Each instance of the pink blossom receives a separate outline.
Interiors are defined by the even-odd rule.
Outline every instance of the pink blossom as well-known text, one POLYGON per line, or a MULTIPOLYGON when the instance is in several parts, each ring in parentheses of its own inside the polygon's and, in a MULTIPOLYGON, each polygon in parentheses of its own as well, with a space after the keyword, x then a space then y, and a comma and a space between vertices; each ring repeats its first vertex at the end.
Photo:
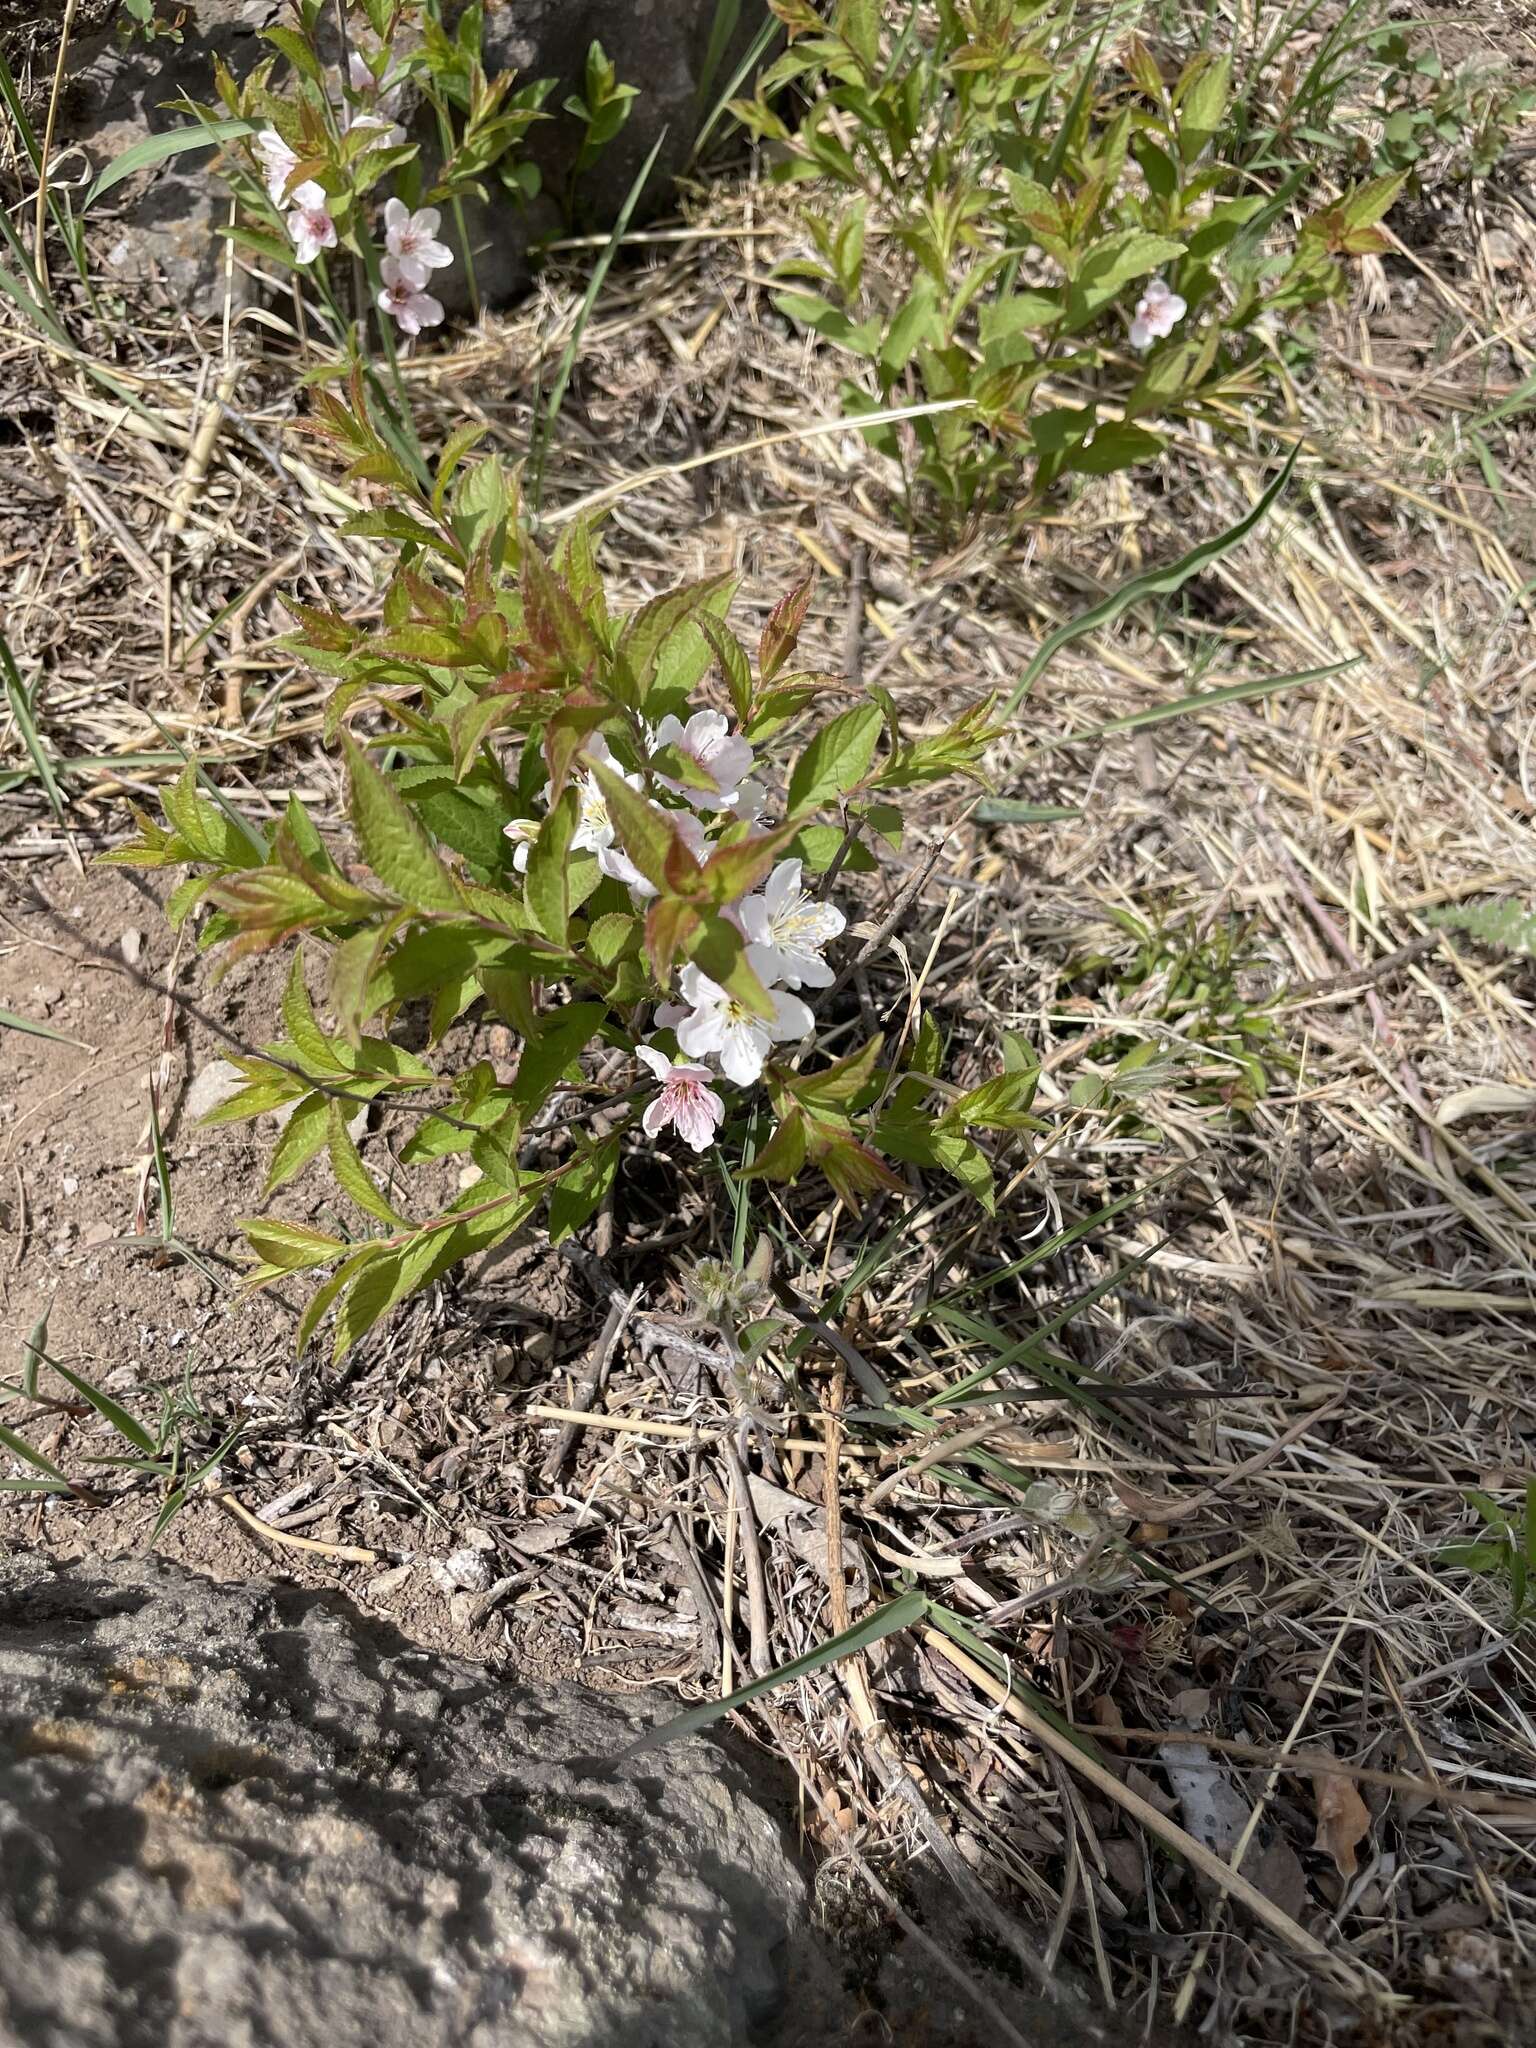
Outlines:
POLYGON ((441 301, 421 290, 406 277, 396 259, 386 256, 380 266, 384 287, 378 295, 377 304, 395 319, 405 336, 417 336, 424 328, 439 325, 445 316, 441 301))
POLYGON ((399 198, 390 198, 385 207, 386 244, 389 256, 394 260, 400 277, 417 291, 424 290, 430 271, 450 266, 453 260, 452 251, 435 237, 441 216, 437 208, 426 208, 411 212, 399 198))
POLYGON ((323 188, 315 181, 303 181, 290 194, 294 209, 286 215, 286 227, 295 246, 295 260, 302 265, 312 262, 320 251, 337 245, 337 233, 323 188))
POLYGON ((1172 291, 1162 278, 1154 278, 1137 304, 1129 333, 1130 344, 1139 351, 1149 348, 1154 340, 1165 338, 1187 311, 1187 302, 1172 291))
POLYGON ((646 1107, 641 1123, 648 1136, 655 1138, 670 1123, 695 1153, 708 1149, 724 1116, 724 1103, 708 1084, 714 1078, 704 1066, 674 1061, 649 1044, 636 1047, 637 1057, 649 1067, 661 1084, 659 1095, 646 1107))
POLYGON ((656 780, 702 810, 734 809, 754 764, 753 750, 743 736, 730 734, 727 718, 719 712, 704 711, 693 714, 685 725, 674 715, 665 716, 655 729, 654 743, 657 748, 670 746, 696 763, 713 782, 713 789, 701 789, 659 774, 656 780))

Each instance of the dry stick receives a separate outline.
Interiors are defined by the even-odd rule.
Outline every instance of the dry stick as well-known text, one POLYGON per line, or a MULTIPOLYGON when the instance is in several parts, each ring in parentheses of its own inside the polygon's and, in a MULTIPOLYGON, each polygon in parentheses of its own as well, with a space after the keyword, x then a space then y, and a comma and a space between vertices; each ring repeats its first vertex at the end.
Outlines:
POLYGON ((306 1552, 350 1562, 373 1564, 379 1561, 378 1552, 357 1546, 335 1545, 289 1533, 266 1523, 225 1492, 214 1495, 218 1503, 249 1529, 274 1543, 306 1552))
MULTIPOLYGON (((638 1285, 630 1295, 611 1298, 604 1326, 590 1353, 585 1372, 572 1397, 571 1406, 576 1416, 584 1415, 591 1407, 605 1380, 619 1339, 644 1289, 638 1285)), ((541 1480, 547 1486, 553 1483, 571 1452, 580 1429, 579 1421, 568 1420, 541 1469, 541 1480)))
POLYGON ((1346 1960, 1271 1901, 1255 1885, 1120 1780, 1111 1771, 1016 1698, 985 1669, 937 1629, 924 1628, 922 1641, 968 1677, 972 1683, 1040 1743, 1182 1856, 1187 1862, 1250 1912, 1256 1920, 1294 1952, 1346 1984, 1358 1996, 1375 1996, 1386 1989, 1378 1974, 1346 1960))
POLYGON ((766 1676, 772 1669, 767 1591, 760 1536, 746 1476, 733 1437, 727 1436, 721 1439, 720 1450, 731 1476, 740 1528, 740 1537, 747 1583, 750 1639, 750 1661, 754 1677, 766 1676))
MULTIPOLYGON (((1234 1738, 1223 1738, 1203 1731, 1189 1738, 1210 1751, 1265 1769, 1300 1776, 1334 1775, 1448 1806, 1453 1805, 1485 1817, 1536 1822, 1536 1799, 1523 1800, 1446 1786, 1442 1781, 1358 1765, 1322 1752, 1280 1750, 1234 1738)), ((1116 1726, 1111 1732, 1115 1743, 1129 1742, 1159 1745, 1180 1737, 1175 1731, 1116 1726)), ((997 1610, 987 1617, 990 1625, 997 1610)))
POLYGON ((63 85, 67 54, 78 0, 67 0, 60 31, 60 39, 39 163, 34 228, 34 256, 39 280, 46 288, 48 281, 46 254, 46 204, 49 185, 48 168, 63 85))

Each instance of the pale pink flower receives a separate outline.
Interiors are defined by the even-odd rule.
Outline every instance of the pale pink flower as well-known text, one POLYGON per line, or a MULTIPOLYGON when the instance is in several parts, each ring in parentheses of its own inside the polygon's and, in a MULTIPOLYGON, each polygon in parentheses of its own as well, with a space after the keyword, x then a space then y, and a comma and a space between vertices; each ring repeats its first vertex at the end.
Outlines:
MULTIPOLYGON (((714 1053, 727 1079, 747 1087, 760 1077, 765 1059, 774 1043, 802 1038, 815 1022, 808 1006, 798 997, 779 989, 769 989, 774 1011, 770 1019, 759 1018, 730 993, 690 963, 683 968, 680 978, 682 997, 689 1006, 689 1015, 676 1027, 680 1049, 695 1060, 714 1053)), ((764 980, 773 964, 763 956, 763 948, 748 947, 747 960, 764 980)))
POLYGON ((444 317, 444 308, 439 300, 421 290, 405 277, 395 259, 386 256, 380 265, 384 288, 378 294, 377 305, 393 317, 405 335, 415 337, 425 328, 439 325, 444 317))
POLYGON ((371 97, 376 89, 377 81, 371 68, 362 54, 354 48, 349 54, 348 64, 350 85, 355 92, 371 97))
POLYGON ((1149 348, 1155 340, 1167 337, 1187 310, 1187 303, 1183 298, 1172 292, 1163 279, 1154 277, 1136 306, 1129 333, 1130 344, 1139 351, 1149 348))
POLYGON ((738 907, 738 921, 747 939, 769 956, 771 978, 792 987, 830 987, 835 977, 823 957, 824 947, 843 932, 846 922, 844 914, 833 905, 818 900, 802 887, 802 863, 794 858, 777 864, 760 894, 747 897, 738 907))
POLYGON ((286 226, 295 247, 295 260, 302 265, 312 262, 321 250, 336 247, 338 236, 323 188, 315 181, 303 181, 290 194, 294 209, 286 215, 286 226))
POLYGON ((651 1045, 636 1046, 637 1057, 649 1067, 661 1084, 660 1092, 645 1110, 641 1123, 647 1135, 655 1139, 669 1123, 696 1154, 708 1149, 724 1116, 724 1103, 708 1084, 714 1078, 706 1067, 672 1060, 651 1045))
POLYGON ((655 747, 672 746, 698 764, 713 781, 715 789, 700 789, 658 774, 657 781, 702 810, 724 810, 736 807, 744 780, 755 765, 752 749, 744 737, 731 735, 727 718, 719 712, 704 711, 693 714, 685 726, 674 714, 664 717, 654 731, 655 747))
POLYGON ((266 190, 274 206, 280 207, 288 203, 287 184, 300 159, 274 128, 269 127, 259 132, 252 144, 253 151, 261 167, 266 190))
POLYGON ((386 247, 402 278, 418 291, 424 290, 430 271, 452 265, 452 251, 435 237, 441 216, 438 209, 426 208, 411 212, 399 198, 390 198, 385 207, 386 247))

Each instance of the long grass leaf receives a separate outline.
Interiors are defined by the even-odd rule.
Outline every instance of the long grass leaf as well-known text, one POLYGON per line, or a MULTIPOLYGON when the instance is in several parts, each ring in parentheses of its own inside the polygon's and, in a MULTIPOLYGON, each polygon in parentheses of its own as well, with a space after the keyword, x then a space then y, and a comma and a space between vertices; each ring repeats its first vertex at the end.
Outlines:
POLYGON ((1201 543, 1170 566, 1148 571, 1119 587, 1090 609, 1049 634, 1022 675, 1004 707, 1004 715, 1012 716, 1054 657, 1067 646, 1119 618, 1128 609, 1148 598, 1171 594, 1196 574, 1240 544, 1264 519, 1288 485, 1299 456, 1299 446, 1293 450, 1277 476, 1243 518, 1217 536, 1201 543))
POLYGON ((609 269, 669 131, 664 127, 632 184, 606 244, 595 263, 570 338, 562 352, 537 434, 534 458, 533 497, 536 509, 541 502, 543 472, 550 444, 584 332, 609 269))
POLYGON ((721 118, 728 109, 743 82, 758 66, 779 30, 777 20, 769 19, 764 23, 713 106, 710 113, 697 132, 689 158, 690 165, 696 161, 721 118))
POLYGON ((52 1305, 52 1301, 33 1325, 23 1346, 21 1388, 23 1396, 31 1401, 37 1398, 38 1375, 40 1360, 46 1353, 49 1321, 52 1305))
MULTIPOLYGON (((1210 691, 1192 693, 1166 704, 1148 707, 1080 732, 1041 741, 1041 750, 1077 744, 1132 731, 1143 730, 1231 704, 1256 700, 1315 681, 1328 679, 1357 666, 1362 657, 1353 655, 1336 663, 1277 676, 1252 678, 1210 691)), ((978 806, 978 814, 987 807, 978 806)))
POLYGON ((212 147, 227 140, 256 132, 261 124, 253 120, 230 118, 212 122, 201 122, 144 136, 124 149, 103 169, 87 192, 80 210, 85 213, 107 192, 126 179, 171 157, 198 148, 212 147))
POLYGON ((49 1367, 81 1396, 123 1438, 149 1457, 155 1457, 157 1449, 154 1439, 127 1411, 108 1394, 58 1360, 43 1354, 49 1367))
POLYGON ((618 1762, 693 1733, 780 1686, 812 1674, 928 1617, 929 1600, 918 1592, 906 1593, 878 1608, 845 1631, 721 1699, 704 1703, 669 1721, 620 1753, 618 1762))
POLYGON ((16 1457, 43 1473, 48 1480, 70 1490, 70 1484, 60 1468, 16 1433, 0 1424, 0 1446, 8 1450, 16 1457))
POLYGON ((97 1048, 56 1029, 47 1024, 0 1007, 0 1029, 9 1029, 76 1047, 93 1054, 97 1048))
POLYGON ((42 783, 58 823, 65 830, 64 799, 35 720, 32 696, 23 683, 19 670, 4 635, 0 632, 0 667, 13 720, 42 783))

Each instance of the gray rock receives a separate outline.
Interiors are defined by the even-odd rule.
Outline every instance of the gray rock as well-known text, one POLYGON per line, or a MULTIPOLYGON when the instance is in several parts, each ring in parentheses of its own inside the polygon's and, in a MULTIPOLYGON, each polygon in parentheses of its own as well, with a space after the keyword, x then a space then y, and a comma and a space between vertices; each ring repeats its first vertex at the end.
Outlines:
POLYGON ((776 1822, 724 1748, 696 1737, 615 1765, 613 1759, 667 1706, 497 1681, 480 1668, 416 1651, 336 1597, 273 1584, 217 1585, 155 1558, 72 1569, 22 1557, 0 1565, 0 2039, 42 2048, 587 2048, 725 2048, 774 2033, 795 1973, 806 1973, 796 1999, 827 1977, 790 1939, 807 1899, 776 1822))
MULTIPOLYGON (((741 0, 737 29, 716 68, 708 75, 716 0, 495 0, 486 10, 483 50, 489 73, 515 68, 522 82, 553 79, 544 119, 529 131, 524 154, 539 168, 543 192, 532 204, 521 204, 488 179, 489 201, 465 200, 469 245, 482 304, 503 305, 526 286, 536 245, 562 231, 567 197, 580 231, 607 229, 616 219, 651 148, 665 136, 637 219, 665 204, 699 130, 766 16, 766 0, 741 0), (573 186, 570 176, 582 125, 561 110, 565 99, 582 87, 587 50, 600 40, 623 81, 642 88, 623 130, 573 186)), ((272 51, 258 30, 286 17, 280 0, 200 0, 183 23, 182 42, 122 43, 105 33, 117 0, 90 0, 72 39, 72 78, 59 129, 59 141, 79 146, 97 171, 142 135, 184 122, 166 103, 183 96, 211 103, 216 55, 238 79, 272 51)), ((107 270, 127 285, 155 276, 172 302, 208 312, 223 297, 225 244, 214 232, 228 217, 227 197, 208 173, 205 152, 170 159, 103 203, 114 219, 103 246, 107 270)), ((52 64, 62 0, 51 0, 28 34, 36 69, 52 64)), ((433 288, 453 312, 470 303, 463 263, 435 278, 433 288)), ((423 119, 414 130, 430 159, 436 132, 423 119)), ((4 29, 15 0, 0 0, 0 32, 4 29)))

